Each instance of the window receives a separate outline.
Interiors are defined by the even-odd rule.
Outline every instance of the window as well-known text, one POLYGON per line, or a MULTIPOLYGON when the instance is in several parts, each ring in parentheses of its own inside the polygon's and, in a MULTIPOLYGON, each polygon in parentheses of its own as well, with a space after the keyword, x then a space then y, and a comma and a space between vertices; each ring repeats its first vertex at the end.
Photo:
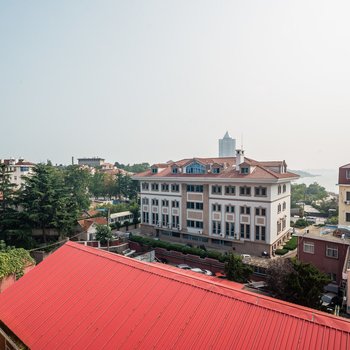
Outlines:
POLYGON ((187 227, 194 228, 202 229, 203 227, 203 222, 199 221, 189 220, 187 220, 187 227))
POLYGON ((149 190, 149 183, 147 183, 143 182, 142 185, 142 190, 149 190))
POLYGON ((281 220, 277 221, 277 234, 281 232, 282 228, 281 221, 279 221, 281 220))
POLYGON ((212 211, 217 212, 217 211, 221 211, 221 205, 216 203, 214 204, 212 204, 212 211))
POLYGON ((286 202, 283 202, 283 211, 287 210, 286 209, 286 202))
POLYGON ((173 215, 172 218, 172 227, 174 227, 178 228, 179 226, 179 216, 175 215, 173 215))
POLYGON ((266 235, 266 227, 264 226, 255 226, 255 238, 256 240, 265 241, 266 235))
POLYGON ((173 202, 172 200, 172 208, 179 208, 179 201, 174 200, 173 202))
POLYGON ((169 205, 169 201, 167 200, 162 200, 162 206, 164 207, 168 207, 169 205))
POLYGON ((280 213, 281 211, 281 204, 278 204, 278 208, 277 212, 280 213))
POLYGON ((23 166, 21 166, 20 169, 21 172, 28 172, 29 171, 29 167, 23 166))
POLYGON ((338 247, 334 247, 330 246, 327 245, 326 250, 326 255, 327 257, 336 258, 337 260, 338 256, 338 247))
POLYGON ((346 170, 346 179, 350 179, 350 169, 348 170, 346 170))
POLYGON ((147 212, 143 212, 142 219, 143 223, 149 223, 149 213, 147 212))
POLYGON ((243 174, 248 174, 249 172, 249 168, 247 167, 241 167, 240 171, 242 175, 243 174))
POLYGON ((250 215, 250 207, 245 206, 241 206, 240 209, 240 214, 243 214, 250 215))
POLYGON ((250 238, 250 225, 248 224, 240 224, 240 234, 241 238, 251 239, 250 238))
POLYGON ((222 190, 222 186, 217 185, 213 185, 212 188, 212 194, 221 194, 222 190))
POLYGON ((283 193, 287 192, 286 191, 286 184, 284 184, 283 187, 283 193))
POLYGON ((350 222, 350 213, 346 213, 346 218, 344 219, 348 222, 350 222))
POLYGON ((158 225, 159 217, 158 213, 152 213, 152 224, 154 225, 158 225))
POLYGON ((212 173, 215 174, 219 174, 220 172, 220 168, 219 167, 215 167, 212 169, 212 173))
POLYGON ((240 186, 240 196, 250 196, 251 194, 251 188, 246 186, 240 186))
POLYGON ((205 167, 202 165, 198 163, 193 163, 186 167, 186 173, 191 174, 204 174, 205 172, 205 167))
POLYGON ((158 169, 156 168, 152 168, 152 173, 154 173, 154 174, 158 172, 158 169))
POLYGON ((314 254, 314 243, 312 242, 304 242, 303 245, 303 251, 306 253, 314 254))
POLYGON ((152 205, 157 206, 158 206, 159 202, 158 199, 152 199, 152 205))
POLYGON ((234 237, 234 223, 232 223, 226 222, 226 236, 233 237, 234 237))
POLYGON ((235 186, 225 186, 225 194, 228 195, 235 195, 235 186))
POLYGON ((178 167, 173 167, 172 169, 172 173, 175 174, 179 173, 178 172, 178 167))
POLYGON ((235 207, 231 205, 226 205, 225 208, 226 213, 234 213, 234 209, 235 207))
POLYGON ((279 185, 278 188, 278 194, 281 194, 281 185, 279 185))
POLYGON ((203 210, 203 203, 201 202, 187 202, 187 209, 203 210))
POLYGON ((203 190, 203 185, 187 185, 187 192, 201 192, 202 194, 203 190))
POLYGON ((167 184, 162 184, 161 187, 161 191, 165 192, 169 192, 169 185, 167 184))
POLYGON ((172 184, 171 187, 171 191, 174 192, 179 192, 179 184, 172 184))
POLYGON ((168 226, 169 222, 169 215, 165 214, 163 214, 162 217, 162 225, 164 226, 168 226))
POLYGON ((156 183, 152 183, 151 186, 151 190, 154 191, 159 191, 159 185, 156 183))
POLYGON ((261 196, 259 197, 267 196, 267 188, 265 187, 255 187, 255 196, 261 196))
POLYGON ((328 275, 330 279, 332 282, 336 282, 337 281, 337 277, 336 273, 331 272, 329 273, 328 274, 328 275))
POLYGON ((221 234, 221 222, 219 221, 212 221, 212 233, 215 234, 219 234, 217 235, 221 234))
POLYGON ((264 208, 262 208, 258 207, 260 208, 255 208, 255 215, 258 216, 266 216, 266 209, 264 208))
POLYGON ((149 199, 147 198, 142 198, 142 204, 147 205, 149 204, 149 199))

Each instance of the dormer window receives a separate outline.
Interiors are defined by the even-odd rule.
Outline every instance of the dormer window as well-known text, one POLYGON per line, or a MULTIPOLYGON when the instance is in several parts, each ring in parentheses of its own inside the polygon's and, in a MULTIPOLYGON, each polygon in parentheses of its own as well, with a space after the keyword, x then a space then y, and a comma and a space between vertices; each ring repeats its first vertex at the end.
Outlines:
POLYGON ((178 171, 178 167, 173 167, 172 169, 172 173, 175 174, 176 174, 180 171, 178 171))
POLYGON ((249 172, 249 168, 247 167, 241 167, 240 171, 241 169, 240 173, 241 171, 241 174, 248 174, 249 172))
POLYGON ((194 162, 186 167, 186 173, 189 174, 204 174, 205 172, 205 167, 202 165, 198 163, 194 162))
POLYGON ((152 168, 152 173, 154 174, 158 173, 158 168, 152 168))
POLYGON ((220 168, 219 167, 215 167, 212 169, 212 173, 215 174, 219 174, 220 172, 220 168))

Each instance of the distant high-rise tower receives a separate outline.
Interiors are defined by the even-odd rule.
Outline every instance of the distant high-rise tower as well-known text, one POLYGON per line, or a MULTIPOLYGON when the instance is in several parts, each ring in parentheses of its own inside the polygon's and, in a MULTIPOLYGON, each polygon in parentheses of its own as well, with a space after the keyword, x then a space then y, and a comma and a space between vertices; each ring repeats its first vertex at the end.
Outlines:
POLYGON ((236 140, 230 137, 230 136, 227 131, 226 133, 222 139, 219 139, 219 157, 233 157, 235 156, 236 140))

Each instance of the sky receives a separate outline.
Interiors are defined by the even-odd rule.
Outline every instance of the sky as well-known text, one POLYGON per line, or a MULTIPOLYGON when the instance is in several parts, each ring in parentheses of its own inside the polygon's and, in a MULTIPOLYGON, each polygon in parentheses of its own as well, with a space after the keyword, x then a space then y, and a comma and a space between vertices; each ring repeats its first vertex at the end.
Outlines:
POLYGON ((197 1, 191 0, 142 0, 107 1, 103 0, 19 1, 0 0, 0 158, 21 157, 36 162, 50 160, 55 164, 69 164, 72 158, 99 156, 111 162, 129 163, 144 162, 154 163, 196 157, 218 156, 218 140, 228 131, 244 149, 246 156, 258 160, 285 160, 291 169, 332 169, 350 162, 350 38, 350 1, 294 0, 197 1))

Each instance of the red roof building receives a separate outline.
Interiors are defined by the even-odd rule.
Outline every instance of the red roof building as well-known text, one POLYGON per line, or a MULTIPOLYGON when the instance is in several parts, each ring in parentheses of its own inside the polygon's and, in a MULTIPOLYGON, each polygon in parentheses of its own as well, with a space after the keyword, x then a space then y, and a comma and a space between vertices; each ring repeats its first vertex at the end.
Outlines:
POLYGON ((0 307, 1 333, 15 335, 31 349, 187 349, 350 349, 350 323, 346 320, 314 310, 248 292, 241 289, 241 285, 181 270, 167 265, 146 263, 110 253, 68 242, 35 268, 0 295, 0 307))

